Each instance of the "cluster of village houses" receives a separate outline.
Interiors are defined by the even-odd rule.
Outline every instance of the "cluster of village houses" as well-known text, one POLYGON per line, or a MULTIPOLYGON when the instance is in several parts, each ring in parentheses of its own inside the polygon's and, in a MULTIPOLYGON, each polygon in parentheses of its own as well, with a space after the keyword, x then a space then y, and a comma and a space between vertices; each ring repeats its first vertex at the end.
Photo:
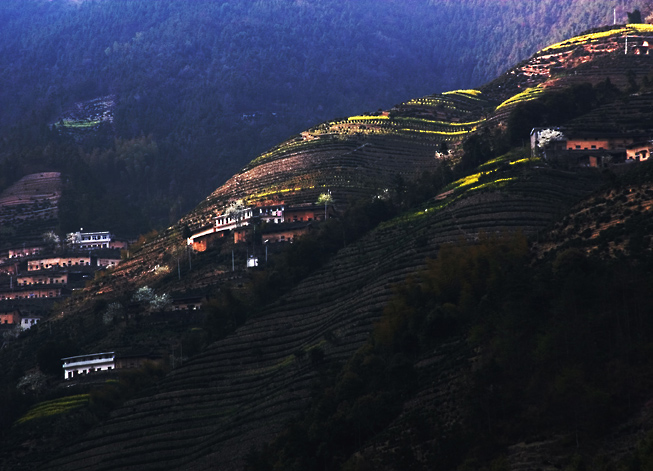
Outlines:
POLYGON ((324 220, 332 215, 334 210, 332 205, 323 205, 316 203, 308 203, 287 205, 282 202, 264 204, 240 208, 236 211, 226 211, 214 218, 211 224, 197 229, 188 237, 187 242, 196 251, 205 251, 215 240, 232 235, 234 243, 245 242, 253 226, 260 227, 262 240, 263 243, 291 242, 311 230, 313 222, 324 220))
MULTIPOLYGON (((53 302, 71 294, 73 289, 83 287, 87 281, 93 277, 95 271, 114 267, 120 263, 120 250, 128 247, 126 242, 118 241, 108 232, 80 232, 67 234, 67 251, 55 251, 46 248, 45 244, 35 244, 12 248, 0 254, 0 330, 21 328, 27 329, 39 322, 42 318, 38 313, 46 312, 53 302)), ((287 205, 282 202, 248 207, 242 206, 236 211, 227 211, 213 219, 212 223, 193 232, 186 242, 196 251, 204 251, 217 239, 233 235, 234 243, 246 242, 253 226, 259 228, 264 243, 290 242, 310 231, 313 222, 323 220, 333 214, 333 206, 314 203, 287 205)), ((161 361, 151 355, 118 355, 114 352, 103 352, 62 359, 65 380, 77 379, 92 373, 140 366, 146 361, 161 361)), ((201 310, 201 299, 197 296, 185 296, 174 300, 173 310, 201 310)), ((247 266, 255 266, 251 260, 247 260, 247 266)))
POLYGON ((0 331, 17 327, 27 329, 40 321, 42 312, 47 312, 54 302, 70 294, 73 289, 84 287, 86 281, 93 278, 96 271, 113 267, 121 262, 120 250, 127 247, 127 242, 115 240, 114 236, 108 232, 80 232, 67 234, 67 248, 55 250, 44 244, 25 244, 19 247, 10 248, 0 254, 0 331))
POLYGON ((649 160, 653 151, 653 141, 649 134, 640 132, 628 133, 606 133, 573 131, 558 127, 556 128, 534 128, 531 133, 531 150, 533 157, 541 157, 548 161, 572 166, 600 168, 649 160))

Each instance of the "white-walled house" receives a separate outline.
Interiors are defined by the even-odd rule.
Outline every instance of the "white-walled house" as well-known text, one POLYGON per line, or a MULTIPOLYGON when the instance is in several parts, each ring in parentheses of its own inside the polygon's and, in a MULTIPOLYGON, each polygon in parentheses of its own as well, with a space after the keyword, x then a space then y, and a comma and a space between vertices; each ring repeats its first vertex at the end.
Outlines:
POLYGON ((78 232, 67 234, 67 241, 77 250, 89 250, 106 248, 110 248, 113 236, 108 231, 92 232, 82 232, 81 230, 78 232))
POLYGON ((105 352, 103 353, 99 353, 63 358, 64 379, 71 379, 79 375, 86 374, 98 371, 105 371, 114 370, 116 367, 116 359, 115 352, 105 352))

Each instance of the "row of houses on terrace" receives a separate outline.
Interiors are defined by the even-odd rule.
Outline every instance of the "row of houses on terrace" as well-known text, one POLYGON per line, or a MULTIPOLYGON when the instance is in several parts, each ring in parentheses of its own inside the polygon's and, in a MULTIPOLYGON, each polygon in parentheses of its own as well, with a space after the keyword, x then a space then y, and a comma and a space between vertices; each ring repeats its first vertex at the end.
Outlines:
MULTIPOLYGON (((106 231, 98 232, 80 232, 67 234, 67 244, 62 248, 57 237, 51 237, 48 242, 27 244, 17 247, 11 247, 0 254, 0 309, 18 309, 25 315, 29 313, 45 314, 56 300, 70 295, 74 289, 83 288, 88 281, 93 279, 97 271, 117 266, 121 260, 120 248, 126 246, 126 242, 115 241, 113 235, 106 231)), ((7 324, 15 323, 12 317, 4 317, 7 324)))
POLYGON ((45 257, 41 256, 33 257, 27 261, 27 270, 31 272, 41 270, 66 269, 64 268, 85 267, 112 268, 118 265, 121 260, 120 250, 105 249, 95 251, 91 254, 84 254, 80 252, 74 252, 62 255, 45 257))
POLYGON ((297 238, 309 232, 314 221, 322 221, 332 216, 334 212, 333 205, 325 205, 314 203, 287 205, 282 202, 276 204, 253 206, 228 209, 213 219, 212 224, 196 229, 187 240, 187 244, 197 251, 205 251, 213 240, 232 235, 234 243, 245 242, 253 226, 260 228, 263 243, 291 242, 297 238))
MULTIPOLYGON (((116 239, 114 235, 107 231, 91 232, 85 232, 81 228, 80 231, 66 234, 66 243, 69 250, 75 252, 86 252, 91 251, 95 252, 99 250, 106 249, 120 250, 128 247, 129 243, 125 240, 116 239)), ((8 259, 10 260, 36 256, 47 252, 46 244, 33 242, 20 244, 20 246, 8 248, 5 254, 0 252, 0 263, 8 259)))
POLYGON ((607 133, 575 131, 559 127, 555 128, 534 128, 530 136, 532 157, 541 156, 546 160, 571 166, 593 167, 597 168, 618 164, 639 162, 649 160, 653 151, 653 140, 651 135, 642 132, 634 133, 607 133))

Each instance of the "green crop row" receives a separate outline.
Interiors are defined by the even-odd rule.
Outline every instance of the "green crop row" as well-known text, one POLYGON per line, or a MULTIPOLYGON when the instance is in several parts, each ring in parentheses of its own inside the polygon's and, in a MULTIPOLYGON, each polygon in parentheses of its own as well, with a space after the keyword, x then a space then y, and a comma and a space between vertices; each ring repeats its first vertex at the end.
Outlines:
POLYGON ((496 111, 506 106, 529 101, 537 99, 544 91, 544 89, 538 86, 538 87, 527 88, 527 89, 512 97, 500 104, 496 109, 496 111))
POLYGON ((31 420, 43 418, 68 412, 74 409, 82 407, 89 402, 89 394, 81 394, 79 395, 71 396, 42 402, 34 406, 23 416, 17 420, 16 424, 22 424, 31 420))
POLYGON ((481 91, 473 89, 468 89, 466 90, 455 90, 441 93, 444 95, 455 95, 474 100, 481 101, 480 95, 482 95, 481 91))
POLYGON ((98 120, 92 121, 86 121, 82 120, 78 121, 64 120, 61 125, 66 128, 77 129, 82 129, 91 128, 101 124, 102 121, 98 120))
POLYGON ((486 119, 475 120, 477 121, 465 122, 461 123, 440 121, 436 120, 430 120, 421 118, 407 117, 398 117, 394 120, 400 121, 404 121, 420 123, 431 125, 438 125, 455 127, 472 126, 476 126, 484 122, 486 119))

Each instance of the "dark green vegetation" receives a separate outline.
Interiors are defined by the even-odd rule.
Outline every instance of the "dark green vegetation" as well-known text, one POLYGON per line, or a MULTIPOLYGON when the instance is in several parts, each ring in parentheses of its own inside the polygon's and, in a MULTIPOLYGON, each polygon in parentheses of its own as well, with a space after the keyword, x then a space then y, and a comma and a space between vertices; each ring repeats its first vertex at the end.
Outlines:
MULTIPOLYGON (((409 1, 296 1, 250 2, 134 0, 88 0, 82 1, 6 0, 0 8, 0 189, 28 172, 67 169, 49 165, 47 149, 54 144, 46 125, 58 123, 57 132, 81 145, 81 151, 57 150, 79 154, 85 173, 99 191, 143 211, 149 224, 166 225, 177 219, 259 153, 294 134, 327 119, 389 107, 402 100, 444 90, 474 86, 492 78, 541 47, 591 27, 612 22, 612 3, 605 1, 522 1, 466 0, 457 2, 409 1)), ((101 217, 61 223, 64 231, 105 223, 101 217)), ((116 232, 137 224, 126 221, 107 228, 116 232)), ((639 4, 629 1, 623 6, 629 11, 639 4)), ((619 21, 626 20, 625 10, 619 10, 619 21)), ((85 194, 91 200, 99 198, 90 192, 85 194)))
POLYGON ((515 236, 506 238, 485 238, 477 245, 444 245, 427 267, 397 287, 371 337, 338 371, 318 383, 313 404, 268 447, 250 455, 248 470, 375 469, 382 465, 400 469, 504 469, 515 460, 507 447, 524 439, 557 436, 557 442, 546 453, 558 453, 557 447, 577 456, 556 462, 568 469, 646 469, 653 464, 648 450, 622 459, 618 468, 598 452, 596 441, 636 412, 650 399, 651 375, 652 294, 639 286, 653 282, 650 240, 645 251, 630 252, 614 259, 564 246, 548 252, 542 260, 532 260, 524 237, 515 236), (462 341, 482 355, 476 367, 467 373, 468 388, 457 401, 463 418, 455 427, 441 422, 441 407, 420 409, 414 417, 402 411, 400 405, 421 392, 427 378, 417 365, 447 343, 462 341), (403 415, 405 438, 383 433, 393 421, 403 415))

